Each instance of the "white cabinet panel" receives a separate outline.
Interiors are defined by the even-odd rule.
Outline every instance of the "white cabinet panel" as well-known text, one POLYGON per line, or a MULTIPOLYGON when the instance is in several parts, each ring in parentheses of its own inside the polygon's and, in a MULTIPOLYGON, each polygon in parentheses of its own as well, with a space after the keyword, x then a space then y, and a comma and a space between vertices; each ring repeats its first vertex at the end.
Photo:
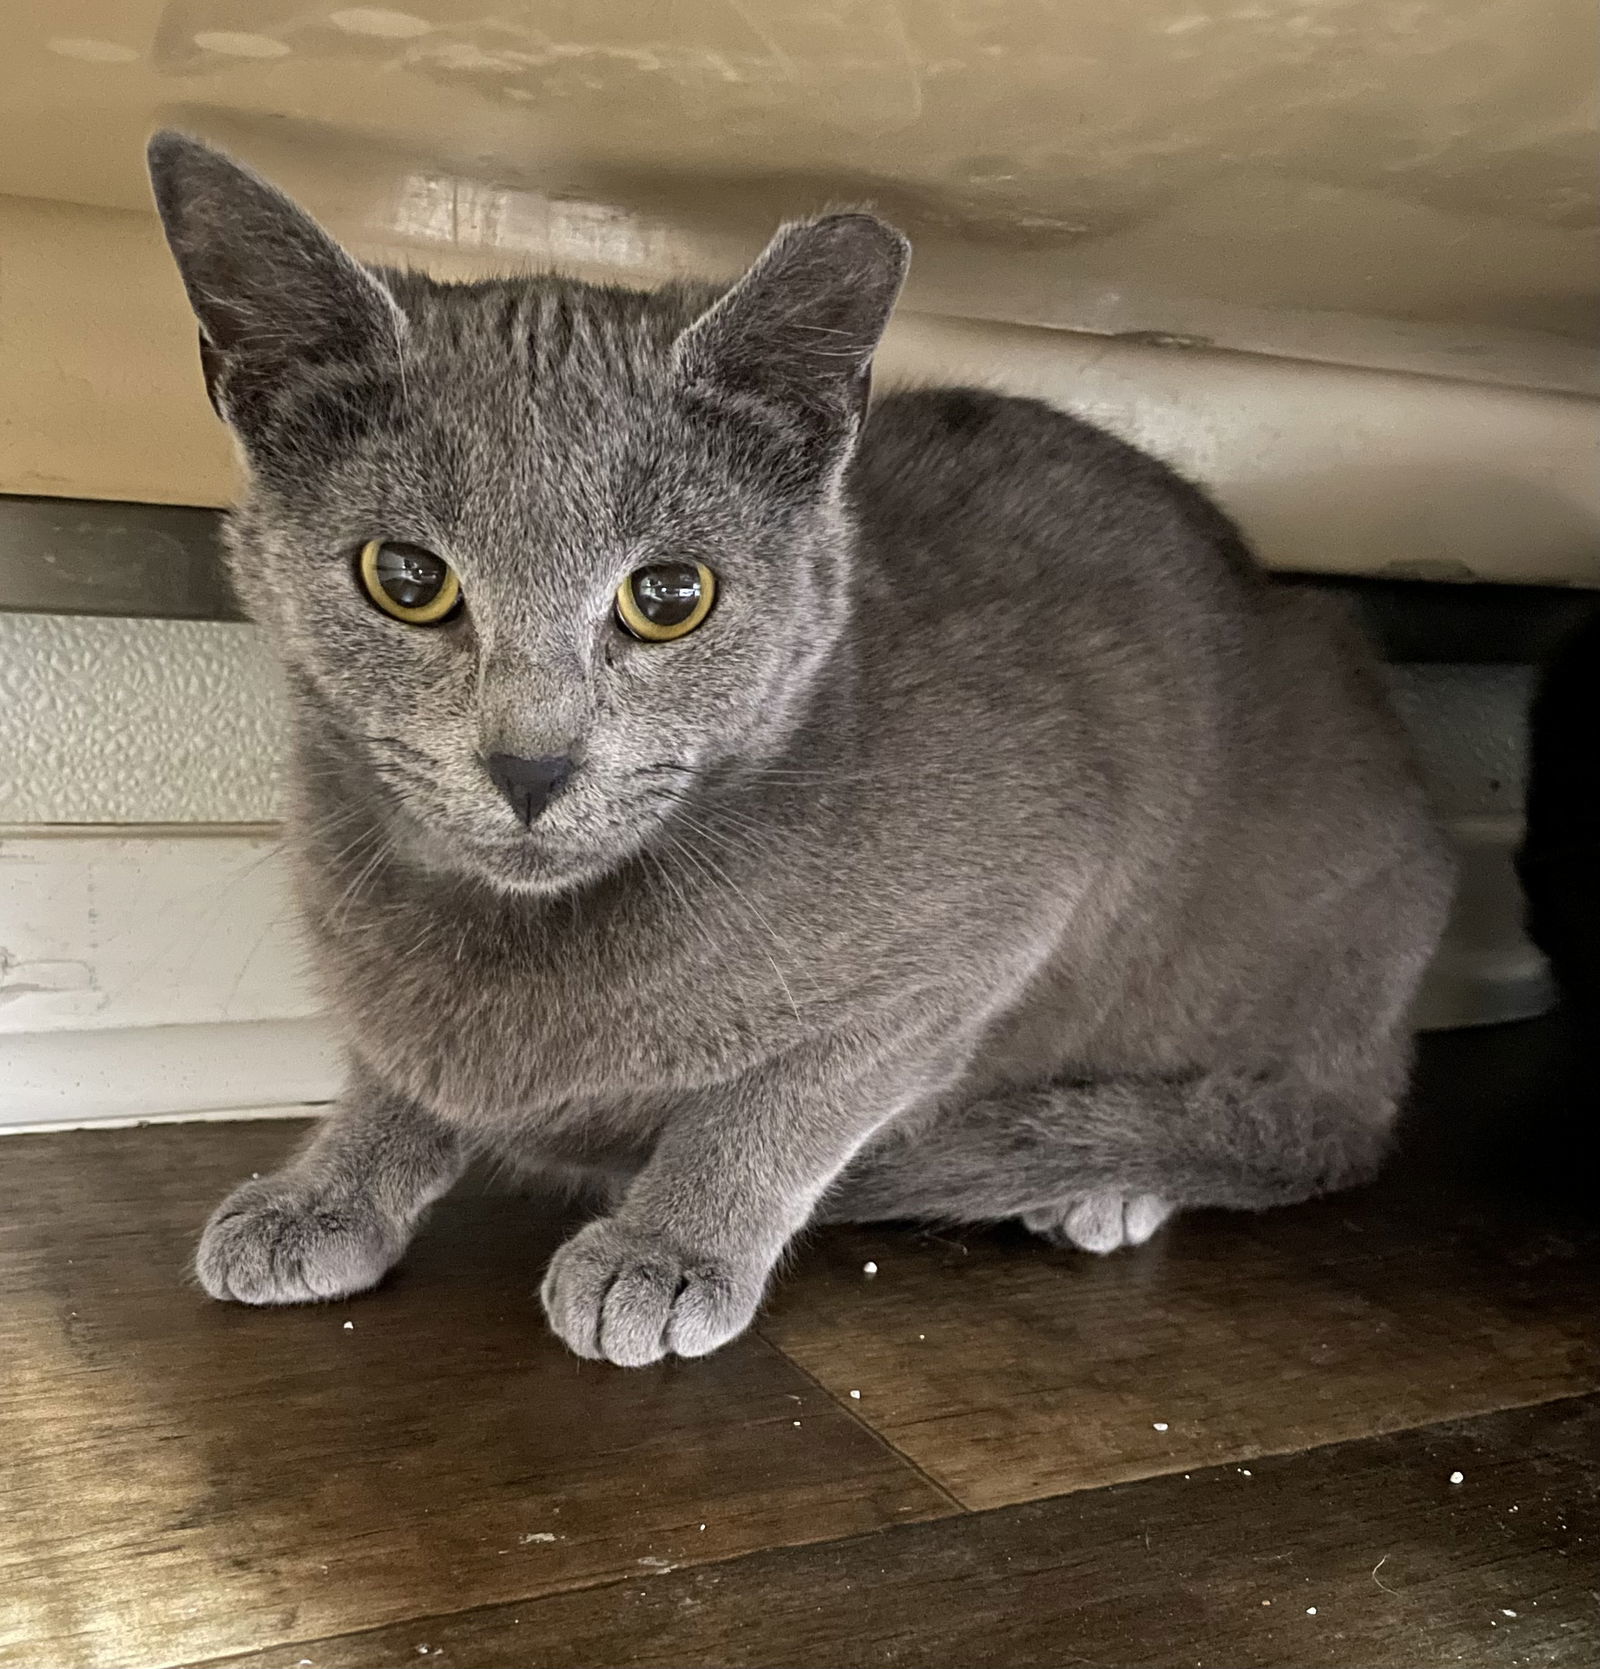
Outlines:
POLYGON ((124 835, 38 831, 0 837, 0 1035, 98 1029, 309 1018, 321 1008, 308 980, 276 834, 147 832, 124 835))

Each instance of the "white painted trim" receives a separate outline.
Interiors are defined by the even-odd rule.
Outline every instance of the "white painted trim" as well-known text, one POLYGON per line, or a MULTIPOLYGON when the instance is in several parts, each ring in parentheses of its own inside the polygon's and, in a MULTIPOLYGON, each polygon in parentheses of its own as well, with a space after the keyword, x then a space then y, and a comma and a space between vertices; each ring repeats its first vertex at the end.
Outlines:
POLYGON ((334 1099, 343 1074, 339 1048, 323 1021, 304 1019, 19 1033, 0 1038, 0 1126, 97 1123, 278 1105, 291 1109, 334 1099))
POLYGON ((194 1112, 183 1112, 134 1117, 91 1119, 69 1119, 19 1124, 0 1123, 0 1137, 98 1130, 125 1129, 159 1125, 295 1120, 323 1116, 329 1103, 320 1102, 278 1107, 246 1107, 194 1112))
POLYGON ((284 826, 281 821, 242 822, 138 822, 96 821, 87 822, 0 822, 0 841, 31 839, 78 839, 82 840, 131 839, 149 840, 218 839, 278 840, 283 836, 284 826))

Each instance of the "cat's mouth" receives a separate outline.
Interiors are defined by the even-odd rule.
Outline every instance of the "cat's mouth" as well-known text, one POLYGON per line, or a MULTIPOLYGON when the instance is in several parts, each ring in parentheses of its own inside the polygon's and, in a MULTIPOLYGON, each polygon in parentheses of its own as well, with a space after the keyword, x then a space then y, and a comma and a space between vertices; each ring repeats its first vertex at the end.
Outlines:
POLYGON ((532 830, 500 834, 426 826, 419 829, 421 850, 429 865, 462 874, 503 892, 525 895, 556 894, 593 881, 621 865, 643 843, 644 828, 613 826, 597 834, 536 824, 532 830))
POLYGON ((527 828, 514 827, 497 806, 479 819, 448 815, 442 808, 401 801, 395 807, 404 842, 425 867, 467 877, 504 892, 526 895, 560 893, 600 878, 633 858, 678 803, 678 796, 653 786, 645 792, 591 799, 589 804, 569 803, 565 797, 527 828))

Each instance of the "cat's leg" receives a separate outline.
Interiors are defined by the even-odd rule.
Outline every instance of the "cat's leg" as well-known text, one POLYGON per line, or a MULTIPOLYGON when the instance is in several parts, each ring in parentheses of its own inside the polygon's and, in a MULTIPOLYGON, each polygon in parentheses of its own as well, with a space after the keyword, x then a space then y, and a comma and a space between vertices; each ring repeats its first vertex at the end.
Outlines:
POLYGON ((1207 1207, 1258 1209, 1296 1202, 1370 1178, 1382 1160, 1398 1105, 1396 1075, 1388 1070, 1336 1085, 1308 1072, 1213 1074, 1182 1080, 1130 1080, 1052 1085, 1006 1092, 949 1110, 910 1137, 891 1130, 853 1162, 818 1208, 821 1221, 868 1221, 898 1218, 980 1223, 1016 1217, 1047 1238, 1101 1253, 1147 1240, 1176 1209, 1207 1207))
POLYGON ((427 1206, 446 1192, 461 1174, 466 1158, 456 1135, 423 1110, 356 1077, 342 1103, 324 1119, 297 1156, 281 1170, 244 1183, 221 1204, 205 1226, 196 1257, 196 1275, 211 1297, 258 1305, 298 1303, 340 1298, 373 1287, 402 1254, 427 1206))
POLYGON ((752 1319, 772 1270, 792 1236, 806 1223, 823 1192, 871 1132, 915 1092, 908 1079, 889 1073, 847 1075, 820 1054, 801 1057, 798 1051, 776 1066, 709 1090, 664 1132, 654 1153, 611 1212, 590 1223, 557 1249, 541 1293, 552 1329, 579 1355, 636 1367, 670 1354, 699 1357, 742 1333, 752 1319))

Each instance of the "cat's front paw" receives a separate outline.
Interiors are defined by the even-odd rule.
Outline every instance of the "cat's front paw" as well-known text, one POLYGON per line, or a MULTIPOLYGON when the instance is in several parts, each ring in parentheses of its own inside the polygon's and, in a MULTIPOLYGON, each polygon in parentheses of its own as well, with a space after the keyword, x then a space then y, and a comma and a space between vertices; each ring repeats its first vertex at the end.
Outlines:
POLYGON ((670 1354, 691 1357, 705 1355, 734 1338, 750 1324, 759 1302, 767 1273, 765 1265, 698 1256, 673 1247, 663 1236, 642 1232, 610 1216, 590 1223, 559 1248, 551 1262, 541 1293, 552 1329, 577 1354, 626 1366, 643 1366, 670 1354))
POLYGON ((334 1300, 375 1286, 404 1249, 405 1235, 369 1202, 348 1198, 332 1199, 322 1190, 288 1172, 245 1183, 224 1201, 204 1227, 194 1266, 200 1283, 211 1297, 255 1305, 290 1304, 334 1300))

